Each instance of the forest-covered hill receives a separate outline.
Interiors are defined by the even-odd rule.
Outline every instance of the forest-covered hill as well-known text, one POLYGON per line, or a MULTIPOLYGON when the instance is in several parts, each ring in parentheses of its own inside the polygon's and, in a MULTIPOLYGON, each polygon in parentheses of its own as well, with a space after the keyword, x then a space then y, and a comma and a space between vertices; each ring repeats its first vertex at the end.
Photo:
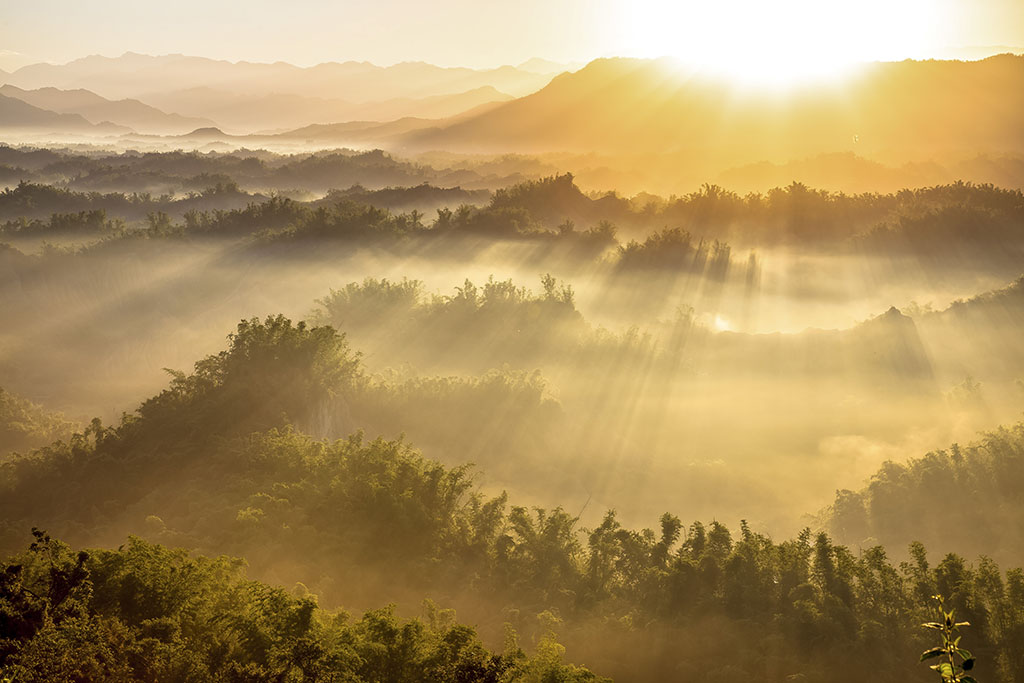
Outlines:
MULTIPOLYGON (((532 615, 552 614, 569 661, 583 661, 597 673, 645 679, 657 672, 698 670, 709 680, 786 680, 797 673, 814 679, 828 670, 831 680, 900 680, 916 671, 915 653, 927 643, 917 624, 927 616, 928 596, 941 592, 971 623, 979 675, 1013 682, 1021 668, 1020 632, 1024 625, 1024 579, 1019 569, 1002 571, 985 556, 970 564, 949 544, 958 534, 934 535, 933 558, 920 543, 911 544, 908 562, 894 563, 882 546, 851 549, 809 529, 781 543, 742 524, 737 533, 718 522, 686 524, 667 512, 653 529, 625 528, 610 510, 596 526, 584 529, 572 511, 521 507, 506 494, 492 496, 475 489, 470 469, 431 463, 404 443, 355 436, 330 443, 301 434, 334 412, 358 425, 362 392, 380 391, 366 384, 359 360, 335 331, 274 318, 240 323, 227 349, 197 363, 194 373, 174 375, 169 386, 111 428, 96 421, 71 439, 4 463, 0 471, 2 542, 8 553, 23 547, 30 526, 42 525, 79 546, 119 544, 131 532, 168 545, 246 557, 255 576, 288 586, 301 580, 328 605, 414 604, 426 596, 467 616, 492 643, 504 621, 545 644, 532 615)), ((108 588, 97 578, 92 602, 84 598, 74 619, 50 626, 45 638, 70 638, 91 619, 116 632, 124 648, 156 627, 120 604, 107 605, 100 600, 108 588)), ((989 469, 1000 471, 1000 491, 971 491, 976 519, 993 519, 1020 489, 1019 428, 985 444, 989 469)), ((138 560, 168 552, 136 541, 121 552, 61 563, 64 580, 86 570, 101 577, 119 566, 120 581, 131 581, 134 602, 148 600, 146 572, 168 570, 162 560, 135 567, 138 560)), ((161 620, 166 648, 187 647, 189 633, 166 599, 150 619, 161 620)), ((944 523, 946 488, 931 480, 915 490, 938 529, 944 523)), ((287 648, 262 652, 233 652, 221 665, 287 666, 287 648)), ((312 604, 278 591, 274 609, 310 610, 312 604)), ((268 619, 243 603, 224 619, 268 619)), ((43 644, 32 639, 24 656, 32 658, 43 644)), ((438 637, 426 632, 424 649, 438 637)), ((212 666, 202 655, 193 666, 212 666)), ((264 638, 289 638, 279 631, 264 638)))
POLYGON ((905 681, 920 673, 932 595, 941 592, 967 620, 980 681, 1019 682, 1024 601, 1019 528, 1024 357, 1016 341, 1024 316, 1020 285, 1024 203, 1020 190, 961 182, 882 193, 834 193, 796 182, 744 195, 710 183, 670 196, 584 191, 577 178, 525 157, 460 165, 413 163, 378 151, 305 154, 104 153, 7 147, 0 160, 15 181, 0 196, 0 548, 10 566, 36 566, 52 555, 56 573, 10 569, 3 674, 41 681, 78 666, 83 676, 161 680, 371 680, 380 666, 444 680, 458 667, 471 680, 563 680, 593 675, 640 681, 905 681), (157 590, 156 564, 187 573, 236 565, 220 556, 238 557, 257 585, 233 569, 194 602, 175 602, 157 590), (425 599, 458 612, 460 627, 448 616, 415 621, 425 599), (51 592, 53 577, 77 581, 73 602, 51 592), (25 555, 35 527, 88 555, 42 539, 25 555), (58 662, 47 653, 75 647, 81 656, 58 662), (367 616, 340 621, 340 607, 367 616))

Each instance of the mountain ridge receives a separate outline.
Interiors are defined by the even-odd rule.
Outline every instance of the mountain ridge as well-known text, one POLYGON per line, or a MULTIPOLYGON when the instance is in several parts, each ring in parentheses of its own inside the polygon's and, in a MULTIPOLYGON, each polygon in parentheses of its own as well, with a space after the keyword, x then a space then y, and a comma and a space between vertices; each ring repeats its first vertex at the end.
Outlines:
POLYGON ((92 132, 112 134, 120 134, 133 132, 128 128, 104 121, 96 124, 90 122, 78 114, 64 114, 37 107, 16 98, 0 95, 0 129, 37 130, 51 132, 55 129, 80 132, 92 132))
POLYGON ((993 151, 1024 150, 1024 132, 1018 122, 1024 105, 1024 57, 1002 55, 975 62, 933 60, 871 63, 840 86, 795 89, 787 93, 744 91, 679 68, 673 61, 617 58, 595 60, 577 72, 560 74, 541 90, 498 107, 475 118, 412 134, 402 141, 410 149, 500 153, 514 149, 521 152, 570 151, 628 152, 685 150, 732 162, 754 158, 771 160, 815 153, 854 150, 870 153, 910 152, 914 155, 968 148, 993 151))
POLYGON ((76 114, 94 124, 106 121, 142 132, 182 132, 198 127, 213 125, 213 121, 204 118, 188 117, 166 112, 135 99, 110 100, 86 89, 62 90, 51 86, 32 90, 26 90, 10 84, 0 85, 0 94, 15 98, 37 107, 63 114, 76 114))
POLYGON ((138 53, 126 53, 118 57, 92 55, 59 65, 41 63, 21 67, 7 77, 7 82, 27 89, 49 86, 61 88, 85 88, 111 99, 136 98, 146 101, 154 82, 164 83, 164 91, 199 86, 219 86, 229 91, 244 93, 281 92, 312 96, 346 97, 347 93, 358 92, 367 101, 405 97, 422 97, 463 92, 487 85, 517 97, 534 91, 550 81, 550 74, 539 74, 509 66, 480 70, 463 67, 444 67, 418 62, 404 62, 384 67, 365 62, 328 62, 302 68, 285 62, 266 63, 236 62, 185 55, 142 55, 138 53))

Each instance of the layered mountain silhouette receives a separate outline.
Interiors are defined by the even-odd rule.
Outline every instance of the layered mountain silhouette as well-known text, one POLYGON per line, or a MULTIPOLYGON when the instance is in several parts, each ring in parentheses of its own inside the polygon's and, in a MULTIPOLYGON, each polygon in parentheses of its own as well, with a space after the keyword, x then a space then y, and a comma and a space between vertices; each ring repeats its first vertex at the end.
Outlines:
MULTIPOLYGON (((152 56, 128 53, 118 57, 89 56, 62 65, 38 64, 23 67, 4 78, 8 83, 27 89, 49 86, 60 88, 85 88, 108 98, 136 98, 153 103, 152 95, 196 88, 208 88, 234 94, 262 95, 273 93, 341 99, 354 102, 371 102, 399 98, 416 98, 463 93, 488 86, 513 96, 520 96, 535 91, 547 83, 553 75, 509 66, 486 70, 441 67, 420 62, 409 62, 383 67, 366 62, 325 63, 305 68, 282 62, 270 63, 233 62, 181 55, 152 56)), ((159 104, 163 108, 179 112, 183 109, 159 104)))
POLYGON ((363 62, 329 63, 307 68, 286 64, 237 63, 177 55, 154 57, 129 53, 117 58, 88 57, 63 65, 37 64, 16 70, 1 91, 34 110, 6 103, 3 126, 78 133, 103 120, 148 133, 161 130, 178 135, 198 129, 216 129, 225 140, 248 134, 246 145, 272 141, 382 147, 395 152, 516 153, 570 152, 647 160, 634 166, 679 182, 719 177, 726 185, 755 188, 826 170, 837 186, 871 189, 909 181, 947 182, 952 171, 1016 187, 1020 169, 1005 166, 1024 153, 1024 57, 1005 54, 974 62, 932 60, 871 63, 842 80, 779 90, 746 89, 686 70, 673 60, 599 59, 579 70, 554 76, 538 73, 561 66, 534 59, 519 66, 479 71, 408 62, 385 68, 363 62), (671 161, 670 167, 649 161, 656 157, 671 161))
POLYGON ((672 60, 598 59, 579 71, 558 76, 545 88, 476 116, 434 129, 414 132, 402 141, 409 148, 480 152, 592 151, 609 153, 686 152, 695 161, 706 159, 730 166, 755 160, 785 160, 832 151, 849 150, 862 154, 897 156, 907 160, 957 153, 1024 151, 1024 127, 1020 124, 1024 103, 1024 56, 1002 55, 975 62, 943 61, 912 61, 869 64, 844 82, 826 86, 810 86, 785 92, 743 90, 684 71, 672 60))
POLYGON ((435 128, 440 125, 450 125, 454 122, 472 118, 500 106, 502 102, 486 102, 459 114, 445 119, 408 116, 393 120, 362 120, 325 124, 313 124, 270 137, 277 139, 291 139, 311 141, 327 144, 365 144, 386 147, 399 146, 404 137, 412 132, 435 128))
POLYGON ((466 92, 416 98, 406 97, 374 102, 355 102, 343 99, 280 93, 254 94, 238 94, 207 87, 200 87, 177 91, 151 94, 147 99, 154 104, 194 116, 206 118, 234 131, 286 130, 317 123, 322 124, 355 121, 386 122, 412 116, 425 119, 444 119, 489 103, 498 103, 514 99, 490 86, 483 86, 466 92))
POLYGON ((19 99, 0 94, 0 130, 48 132, 66 131, 79 133, 116 134, 132 132, 129 128, 108 122, 93 123, 78 114, 55 112, 32 105, 19 99))
POLYGON ((0 87, 0 94, 18 99, 36 107, 63 114, 77 114, 89 122, 96 124, 106 121, 133 129, 140 132, 155 133, 178 133, 213 124, 211 120, 167 113, 134 99, 109 100, 85 89, 65 90, 47 87, 28 91, 9 84, 0 87))

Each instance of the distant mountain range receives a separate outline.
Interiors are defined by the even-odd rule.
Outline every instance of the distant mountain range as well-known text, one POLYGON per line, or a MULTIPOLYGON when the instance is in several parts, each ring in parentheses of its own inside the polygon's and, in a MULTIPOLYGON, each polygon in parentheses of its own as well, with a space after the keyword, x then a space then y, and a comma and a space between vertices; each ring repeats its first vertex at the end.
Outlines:
POLYGON ((60 113, 34 106, 20 99, 0 94, 0 130, 13 130, 52 133, 58 133, 67 131, 79 133, 91 133, 105 135, 131 133, 131 129, 105 121, 95 124, 76 113, 60 113))
POLYGON ((49 87, 32 90, 26 90, 8 84, 0 87, 0 94, 17 99, 39 108, 62 114, 75 114, 95 124, 107 121, 139 131, 173 134, 189 131, 199 127, 212 125, 212 121, 203 118, 182 116, 177 114, 167 113, 134 99, 111 101, 85 89, 65 90, 49 87))
POLYGON ((863 155, 890 155, 913 161, 949 153, 1024 152, 1024 56, 1002 55, 975 62, 929 60, 871 64, 844 83, 798 89, 787 93, 743 91, 684 72, 670 60, 601 59, 576 72, 562 74, 538 92, 438 128, 412 132, 401 141, 409 149, 439 149, 468 152, 521 152, 566 151, 615 153, 686 152, 694 159, 731 165, 761 160, 787 160, 825 152, 854 151, 863 155))
POLYGON ((560 68, 559 64, 533 59, 521 66, 484 70, 445 68, 423 63, 404 63, 384 68, 365 62, 328 63, 306 68, 280 62, 272 64, 238 63, 178 55, 151 56, 128 53, 116 58, 92 56, 61 65, 37 64, 23 67, 10 74, 0 73, 1 93, 58 113, 78 114, 90 122, 110 121, 146 134, 180 134, 202 127, 220 127, 236 134, 260 132, 282 132, 309 125, 356 121, 386 122, 412 116, 425 119, 444 119, 490 103, 508 101, 543 87, 560 68))
POLYGON ((528 69, 508 66, 492 69, 446 68, 420 62, 409 62, 383 67, 366 62, 325 63, 310 67, 300 67, 282 62, 271 63, 232 62, 180 55, 151 56, 127 53, 119 57, 88 56, 62 65, 36 64, 23 67, 4 77, 7 83, 28 89, 50 86, 64 89, 85 88, 107 98, 136 98, 149 103, 153 95, 203 88, 239 95, 287 94, 364 103, 400 98, 421 98, 462 93, 489 86, 512 96, 524 95, 543 87, 557 71, 538 74, 536 62, 528 69))
POLYGON ((206 87, 191 88, 187 90, 150 94, 149 101, 158 106, 194 116, 207 118, 228 129, 247 132, 266 131, 281 132, 313 124, 325 124, 353 121, 387 122, 410 116, 427 119, 439 119, 448 118, 485 104, 509 101, 514 98, 489 86, 483 86, 474 90, 448 95, 434 95, 422 98, 399 98, 377 102, 359 103, 338 99, 278 93, 254 94, 237 94, 206 87))
POLYGON ((433 151, 461 154, 551 153, 577 155, 572 168, 587 177, 589 187, 685 187, 711 180, 739 189, 755 190, 800 179, 816 185, 862 192, 965 178, 1019 187, 1024 173, 1024 56, 1001 55, 974 62, 932 60, 871 63, 844 80, 784 90, 745 90, 686 71, 672 60, 602 59, 552 77, 543 71, 562 66, 539 60, 493 70, 451 69, 414 62, 385 67, 351 61, 302 68, 287 64, 235 63, 176 55, 153 57, 128 53, 118 58, 89 57, 64 65, 32 65, 3 77, 0 130, 68 133, 73 137, 124 135, 123 144, 227 149, 233 146, 293 150, 320 147, 380 148, 407 155, 433 151))

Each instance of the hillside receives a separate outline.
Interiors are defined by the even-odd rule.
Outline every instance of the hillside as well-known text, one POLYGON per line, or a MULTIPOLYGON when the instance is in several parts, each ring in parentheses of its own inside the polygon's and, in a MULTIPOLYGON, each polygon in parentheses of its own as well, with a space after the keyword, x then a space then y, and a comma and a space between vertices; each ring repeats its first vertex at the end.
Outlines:
POLYGON ((1024 511, 1020 483, 1024 477, 1024 424, 987 433, 977 442, 934 451, 905 463, 885 462, 861 490, 837 490, 835 501, 822 515, 825 525, 839 541, 863 548, 880 545, 890 548, 902 548, 915 541, 931 546, 954 537, 965 554, 982 553, 1000 560, 1019 561, 1023 538, 1019 521, 1024 511))
POLYGON ((432 2, 9 1, 0 20, 0 683, 1024 683, 1024 48, 1024 0, 815 2, 811 0, 432 2))
POLYGON ((782 94, 766 91, 743 91, 684 72, 671 60, 600 59, 577 72, 562 74, 541 90, 468 120, 407 136, 404 142, 413 149, 538 152, 555 150, 626 153, 686 151, 710 163, 731 165, 764 160, 785 160, 824 152, 855 151, 859 154, 894 155, 908 159, 926 159, 961 153, 1024 151, 1024 132, 1018 117, 1024 106, 1024 56, 1003 55, 976 62, 934 61, 877 62, 866 66, 855 75, 828 88, 794 89, 782 94))
POLYGON ((353 101, 337 97, 311 96, 290 93, 268 92, 238 94, 221 88, 199 87, 151 94, 148 101, 198 117, 206 117, 234 130, 250 132, 294 128, 309 125, 356 121, 386 122, 411 116, 429 119, 452 117, 485 104, 504 102, 513 98, 488 85, 464 92, 421 97, 403 97, 371 102, 353 101))
POLYGON ((27 551, 0 564, 0 614, 0 672, 6 681, 328 681, 369 682, 414 683, 421 681, 518 681, 555 680, 567 683, 600 683, 605 681, 584 668, 562 664, 553 632, 546 633, 535 657, 509 642, 500 654, 487 651, 472 627, 456 622, 454 612, 425 600, 423 620, 398 618, 393 605, 369 611, 354 621, 343 610, 329 611, 318 606, 316 596, 297 586, 291 591, 247 579, 244 559, 202 557, 132 538, 117 550, 74 550, 36 529, 27 551), (52 656, 56 647, 64 656, 52 656))
MULTIPOLYGON (((590 529, 564 509, 528 509, 475 490, 471 469, 433 463, 402 442, 362 437, 320 442, 296 430, 324 411, 357 406, 372 390, 344 339, 329 327, 308 327, 279 317, 241 322, 225 350, 198 362, 193 373, 175 373, 168 387, 111 428, 95 420, 80 434, 0 469, 0 549, 22 549, 32 524, 42 524, 77 544, 119 544, 127 532, 213 554, 242 554, 258 579, 296 587, 297 596, 241 583, 238 571, 222 564, 216 585, 204 580, 209 563, 134 539, 117 550, 74 555, 38 531, 29 553, 5 567, 8 584, 25 576, 45 596, 47 564, 70 586, 94 573, 95 601, 87 590, 78 595, 92 613, 123 619, 175 648, 188 647, 189 634, 203 623, 210 637, 226 637, 217 625, 255 611, 304 607, 294 600, 315 591, 326 605, 408 604, 426 595, 469 615, 492 641, 503 624, 557 627, 571 659, 622 679, 663 680, 666 670, 682 674, 698 666, 713 680, 823 680, 851 683, 882 667, 885 681, 908 680, 917 670, 916 658, 928 596, 940 591, 972 625, 971 639, 985 655, 977 674, 1012 682, 1021 659, 1021 570, 1003 571, 987 557, 973 564, 951 552, 931 566, 925 546, 913 545, 910 562, 896 565, 880 545, 858 553, 808 529, 778 542, 742 522, 735 534, 719 521, 686 523, 671 513, 662 514, 656 528, 629 529, 611 509, 590 529), (184 626, 226 584, 243 603, 218 602, 217 615, 184 626), (263 597, 248 605, 246 586, 263 597)), ((304 602, 305 620, 265 617, 266 630, 249 645, 305 633, 315 601, 304 602)), ((1020 484, 1019 458, 999 454, 990 462, 1004 474, 1000 487, 1009 496, 1020 484)), ((31 616, 24 602, 0 595, 6 614, 31 616)), ((44 666, 54 662, 43 649, 27 648, 44 666)), ((986 497, 977 503, 986 516, 999 501, 986 497)), ((245 649, 226 649, 232 658, 246 662, 245 649)), ((51 638, 75 637, 48 626, 51 638)), ((320 661, 315 647, 303 661, 320 661)), ((18 637, 31 643, 31 627, 18 637)), ((279 647, 278 658, 297 650, 279 647)))
POLYGON ((63 131, 102 133, 108 134, 130 132, 128 128, 107 122, 94 124, 77 114, 62 114, 37 107, 15 98, 0 94, 0 129, 35 130, 44 132, 63 131))
POLYGON ((139 132, 150 133, 180 133, 203 126, 211 125, 211 121, 200 118, 192 118, 165 112, 134 99, 109 100, 85 89, 65 90, 49 87, 32 90, 25 90, 9 84, 0 87, 0 94, 17 99, 37 107, 64 114, 76 114, 94 124, 109 122, 134 129, 139 132))

